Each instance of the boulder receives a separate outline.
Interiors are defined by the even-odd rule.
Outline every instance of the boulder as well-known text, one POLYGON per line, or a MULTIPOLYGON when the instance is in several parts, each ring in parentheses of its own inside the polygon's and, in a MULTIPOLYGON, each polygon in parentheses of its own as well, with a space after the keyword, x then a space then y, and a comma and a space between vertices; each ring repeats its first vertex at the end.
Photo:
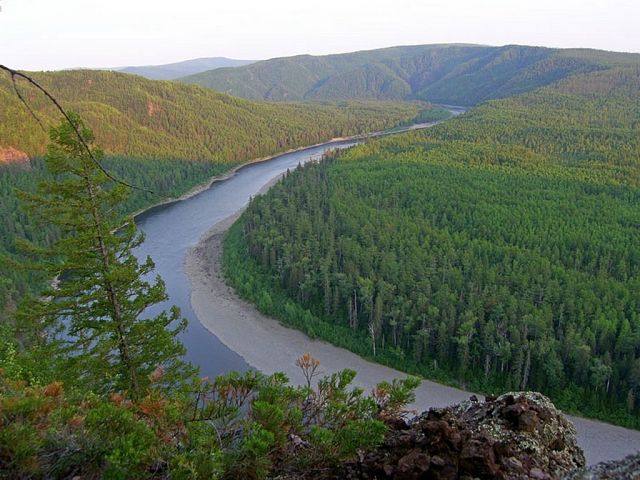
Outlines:
POLYGON ((585 465, 584 454, 577 444, 575 428, 545 396, 532 392, 515 392, 480 401, 475 399, 445 408, 429 410, 413 420, 403 424, 396 422, 391 427, 382 446, 375 450, 344 466, 336 478, 356 478, 412 480, 417 479, 528 479, 544 480, 560 478, 585 465))

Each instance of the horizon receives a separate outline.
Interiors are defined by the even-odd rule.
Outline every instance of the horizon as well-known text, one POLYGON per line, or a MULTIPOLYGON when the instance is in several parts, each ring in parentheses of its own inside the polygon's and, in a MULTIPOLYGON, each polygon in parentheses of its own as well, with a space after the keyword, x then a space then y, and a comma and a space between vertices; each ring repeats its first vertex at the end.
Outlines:
POLYGON ((259 60, 300 55, 327 55, 400 46, 437 44, 520 45, 554 48, 583 48, 628 53, 640 53, 640 37, 636 33, 636 20, 640 15, 640 5, 630 0, 619 0, 606 3, 595 0, 568 0, 560 4, 551 0, 514 4, 505 0, 489 0, 480 5, 472 0, 436 0, 415 4, 408 0, 400 0, 391 8, 381 0, 344 2, 329 0, 317 11, 290 0, 275 0, 269 3, 240 0, 232 5, 215 5, 203 0, 188 0, 175 9, 167 2, 115 0, 108 4, 87 5, 80 0, 66 0, 54 4, 45 0, 0 0, 0 61, 18 69, 33 70, 57 70, 79 68, 115 68, 168 64, 198 58, 223 57, 237 59, 259 60))
POLYGON ((316 57, 345 54, 394 48, 426 46, 449 46, 460 45, 484 47, 499 48, 510 46, 516 46, 553 49, 562 50, 589 50, 623 54, 640 55, 640 52, 600 49, 602 48, 582 47, 556 47, 541 45, 531 45, 516 43, 507 43, 498 45, 474 43, 456 42, 449 42, 447 43, 407 44, 397 45, 391 45, 374 48, 366 48, 355 50, 332 52, 320 54, 314 54, 302 52, 289 55, 278 55, 273 57, 263 58, 243 58, 229 57, 221 55, 202 56, 190 58, 181 58, 160 63, 152 64, 135 64, 103 66, 86 66, 80 65, 65 67, 29 71, 57 71, 80 70, 97 70, 118 71, 122 69, 133 67, 151 67, 177 64, 185 62, 208 59, 217 58, 232 60, 250 61, 255 63, 265 61, 281 58, 288 58, 302 56, 311 56, 316 57))

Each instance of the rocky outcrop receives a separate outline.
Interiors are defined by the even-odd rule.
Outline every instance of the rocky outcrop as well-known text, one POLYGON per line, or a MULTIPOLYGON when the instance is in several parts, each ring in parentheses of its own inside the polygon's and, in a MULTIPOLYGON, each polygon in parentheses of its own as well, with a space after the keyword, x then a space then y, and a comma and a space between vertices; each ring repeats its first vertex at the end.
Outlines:
POLYGON ((153 117, 156 113, 160 111, 160 106, 157 104, 149 100, 147 104, 147 108, 148 116, 153 117))
POLYGON ((636 480, 640 479, 640 453, 638 454, 629 456, 622 460, 602 463, 585 470, 579 470, 565 477, 565 480, 636 480))
POLYGON ((345 467, 336 478, 364 479, 396 479, 401 480, 424 479, 529 479, 541 480, 559 478, 585 466, 584 454, 577 444, 575 428, 547 398, 536 392, 518 392, 480 401, 473 397, 470 401, 442 409, 432 409, 408 423, 401 421, 395 423, 390 430, 383 445, 345 467))
POLYGON ((25 153, 12 147, 8 147, 6 148, 0 147, 0 165, 4 164, 8 164, 24 166, 27 169, 30 165, 30 161, 28 155, 25 153))

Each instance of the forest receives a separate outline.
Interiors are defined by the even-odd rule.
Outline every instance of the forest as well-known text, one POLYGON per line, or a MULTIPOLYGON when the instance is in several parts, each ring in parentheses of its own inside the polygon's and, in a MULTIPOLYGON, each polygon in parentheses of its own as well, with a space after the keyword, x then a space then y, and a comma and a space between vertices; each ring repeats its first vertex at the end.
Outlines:
MULTIPOLYGON (((68 110, 78 112, 89 125, 101 125, 96 130, 97 141, 108 155, 137 158, 200 160, 234 164, 277 153, 292 148, 314 144, 336 137, 381 130, 414 117, 422 107, 418 104, 390 102, 382 103, 361 102, 304 104, 300 103, 276 104, 249 101, 214 92, 202 87, 166 81, 154 81, 123 73, 104 71, 77 70, 56 72, 34 72, 31 76, 53 95, 68 110)), ((0 147, 12 147, 32 157, 44 155, 48 139, 48 127, 58 120, 58 113, 47 98, 23 81, 16 82, 19 91, 46 127, 41 128, 21 102, 14 91, 9 75, 3 74, 0 80, 0 147)))
POLYGON ((236 68, 225 68, 207 71, 179 79, 184 82, 202 85, 218 91, 250 99, 280 101, 303 100, 425 100, 435 103, 470 106, 492 99, 508 97, 533 90, 579 73, 607 70, 613 66, 640 65, 640 55, 584 49, 559 49, 514 45, 497 47, 463 44, 438 44, 396 47, 322 56, 304 55, 271 59, 236 68))
MULTIPOLYGON (((488 65, 519 57, 531 69, 519 80, 532 80, 522 94, 484 104, 433 129, 376 139, 292 171, 266 195, 255 198, 225 240, 224 263, 228 282, 263 311, 309 333, 408 372, 486 393, 525 389, 542 391, 564 409, 640 429, 640 208, 640 71, 627 57, 574 50, 571 74, 553 75, 516 47, 482 57, 488 65)), ((399 425, 419 378, 382 382, 369 394, 354 386, 355 372, 348 369, 323 377, 320 362, 307 354, 295 361, 308 382, 294 387, 284 374, 264 375, 255 371, 204 379, 183 357, 185 350, 178 337, 187 324, 176 307, 147 316, 146 309, 168 298, 161 278, 152 279, 153 261, 132 254, 143 239, 130 215, 139 209, 180 194, 243 161, 341 135, 442 118, 444 112, 413 103, 270 104, 233 98, 201 87, 150 81, 117 73, 84 71, 34 74, 65 106, 78 111, 65 120, 31 88, 18 86, 46 128, 40 129, 4 77, 0 82, 0 145, 28 153, 30 162, 0 166, 0 300, 0 478, 193 478, 246 479, 285 478, 298 472, 321 475, 383 443, 389 425, 399 425), (155 192, 127 188, 108 177, 99 165, 115 177, 155 192)), ((493 97, 521 92, 524 84, 513 81, 510 63, 496 84, 490 70, 471 68, 491 85, 493 97)), ((488 94, 460 88, 460 97, 475 102, 488 94)))
POLYGON ((307 381, 303 386, 293 386, 284 374, 264 375, 254 370, 218 376, 214 379, 200 378, 197 369, 183 359, 185 349, 178 337, 188 324, 176 306, 150 315, 147 308, 168 299, 161 277, 150 278, 155 265, 150 257, 137 259, 133 252, 144 240, 131 217, 120 212, 127 210, 130 188, 112 179, 103 168, 104 157, 90 128, 73 112, 50 130, 50 144, 40 171, 49 173, 34 192, 20 194, 25 210, 34 222, 56 232, 44 245, 20 232, 19 246, 33 261, 23 262, 20 267, 57 280, 23 299, 0 324, 0 478, 23 479, 103 478, 108 479, 263 479, 301 470, 312 475, 332 469, 361 450, 381 445, 389 422, 400 419, 420 380, 413 378, 380 383, 370 395, 352 385, 356 372, 347 369, 324 376, 319 371, 320 362, 307 353, 296 360, 307 381), (294 448, 293 437, 304 449, 294 448))
MULTIPOLYGON (((142 160, 112 157, 105 160, 104 166, 116 176, 135 185, 143 185, 152 192, 162 192, 162 196, 142 190, 133 190, 131 194, 118 208, 121 214, 130 214, 167 198, 176 198, 192 187, 202 183, 214 175, 222 173, 228 169, 227 165, 196 161, 162 160, 142 160)), ((33 192, 40 183, 51 178, 41 157, 31 161, 30 169, 25 171, 23 167, 11 165, 0 167, 0 221, 4 227, 0 234, 0 256, 7 255, 14 259, 25 258, 17 252, 15 241, 22 237, 42 245, 48 245, 60 235, 54 225, 36 223, 26 212, 17 192, 33 192)), ((0 262, 0 275, 4 283, 0 284, 0 298, 3 306, 13 305, 28 292, 34 292, 41 288, 47 279, 36 272, 31 272, 0 262)))
POLYGON ((576 75, 544 88, 510 98, 487 102, 465 114, 428 130, 375 140, 292 171, 265 195, 254 199, 225 241, 225 275, 240 294, 256 303, 259 309, 307 332, 394 367, 483 392, 530 389, 546 393, 563 409, 637 428, 640 427, 640 220, 640 71, 633 66, 576 75))
MULTIPOLYGON (((48 73, 34 73, 33 78, 40 83, 66 108, 77 110, 89 125, 101 125, 96 131, 97 141, 106 152, 105 167, 118 178, 142 188, 134 191, 119 208, 121 213, 129 214, 159 202, 178 197, 193 187, 246 161, 337 137, 380 130, 406 122, 430 109, 428 105, 403 103, 281 104, 275 105, 248 101, 219 94, 200 87, 153 81, 116 72, 86 71, 67 71, 48 73)), ((30 162, 0 163, 0 257, 18 258, 14 240, 24 237, 45 245, 57 238, 57 230, 49 225, 36 225, 21 207, 16 191, 34 192, 39 183, 49 178, 43 159, 47 143, 47 129, 59 115, 48 99, 25 81, 17 80, 17 87, 41 123, 41 127, 15 93, 8 75, 4 74, 0 77, 0 147, 11 147, 32 157, 30 162)), ((12 308, 25 293, 37 291, 47 280, 36 272, 28 272, 0 261, 0 317, 4 308, 12 308)))

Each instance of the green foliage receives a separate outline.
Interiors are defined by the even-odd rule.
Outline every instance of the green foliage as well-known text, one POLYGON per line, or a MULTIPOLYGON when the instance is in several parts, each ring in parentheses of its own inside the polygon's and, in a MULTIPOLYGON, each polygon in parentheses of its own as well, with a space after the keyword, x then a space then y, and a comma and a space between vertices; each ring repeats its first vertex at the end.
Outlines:
POLYGON ((238 448, 230 453, 227 458, 227 467, 224 478, 230 479, 245 478, 249 480, 257 480, 264 479, 269 471, 271 466, 269 455, 274 443, 274 435, 263 427, 258 423, 251 425, 244 435, 238 448))
MULTIPOLYGON (((419 109, 416 105, 401 103, 352 102, 340 105, 327 103, 307 104, 271 104, 249 101, 214 92, 202 87, 171 82, 152 81, 139 77, 115 72, 82 70, 76 71, 33 73, 33 78, 46 88, 66 109, 78 112, 89 126, 96 126, 96 142, 104 148, 106 155, 136 158, 199 160, 235 165, 252 159, 275 154, 293 148, 314 144, 337 137, 380 130, 413 117, 419 109)), ((33 157, 44 153, 48 138, 16 96, 8 76, 0 76, 0 147, 13 147, 33 157)), ((45 125, 57 124, 58 112, 53 109, 48 99, 24 82, 18 82, 22 94, 45 125)))
POLYGON ((334 442, 338 444, 340 449, 339 454, 345 456, 354 454, 359 450, 369 450, 383 443, 386 426, 380 421, 369 421, 355 420, 347 423, 338 433, 335 437, 334 442))
MULTIPOLYGON (((88 125, 101 125, 96 130, 96 141, 107 152, 103 164, 116 177, 154 192, 133 191, 117 208, 120 213, 128 215, 161 201, 178 197, 193 187, 245 161, 343 136, 385 129, 412 118, 418 110, 418 104, 365 103, 273 105, 246 101, 215 93, 199 87, 154 81, 114 72, 84 71, 33 73, 34 78, 46 88, 67 108, 79 112, 88 125)), ((15 238, 24 238, 42 246, 49 245, 59 237, 59 230, 48 224, 35 225, 22 208, 14 190, 34 192, 38 184, 51 179, 40 156, 45 153, 48 138, 16 96, 8 77, 0 75, 0 150, 10 146, 33 157, 28 164, 4 164, 0 154, 0 221, 4 228, 0 232, 0 321, 4 308, 12 309, 14 304, 26 294, 38 292, 48 280, 42 272, 17 269, 10 261, 27 262, 15 249, 15 238)), ((19 81, 19 88, 33 110, 46 126, 58 121, 58 114, 47 100, 33 88, 19 81)))
MULTIPOLYGON (((43 262, 24 262, 14 251, 3 256, 4 265, 36 270, 39 276, 2 277, 0 286, 6 308, 2 311, 0 360, 0 478, 264 478, 270 473, 297 467, 301 459, 312 460, 317 469, 351 455, 358 448, 374 446, 382 440, 382 415, 399 415, 404 406, 396 403, 393 412, 382 408, 359 389, 349 389, 355 372, 340 372, 320 381, 318 386, 292 387, 281 373, 267 378, 255 371, 192 383, 191 369, 180 360, 184 350, 175 335, 185 326, 176 309, 151 318, 140 318, 148 306, 166 299, 162 280, 145 281, 154 267, 149 258, 140 265, 131 252, 142 240, 132 220, 122 215, 151 200, 141 193, 128 200, 125 189, 114 183, 97 167, 72 128, 65 122, 51 131, 52 144, 45 165, 50 171, 48 174, 34 161, 35 172, 6 167, 7 187, 23 182, 28 188, 22 195, 38 222, 23 221, 19 209, 0 209, 16 230, 2 237, 6 249, 19 228, 26 234, 20 248, 30 257, 41 257, 43 262), (23 293, 34 287, 30 282, 56 278, 56 283, 37 296, 30 297, 15 311, 16 282, 22 281, 23 293), (321 451, 308 440, 315 425, 332 433, 321 451), (306 452, 300 456, 293 438, 299 438, 306 452), (44 180, 33 194, 34 180, 44 180)), ((146 172, 144 161, 115 160, 115 169, 128 175, 152 179, 175 192, 211 173, 211 165, 186 162, 186 172, 166 163, 177 174, 175 180, 153 168, 146 172)), ((93 133, 73 114, 71 119, 98 162, 103 160, 103 153, 93 146, 93 133)))
MULTIPOLYGON (((58 239, 60 233, 58 228, 48 223, 36 222, 27 213, 16 193, 18 191, 34 193, 40 183, 53 180, 53 176, 47 171, 44 159, 36 159, 31 162, 30 170, 25 170, 16 166, 0 167, 0 221, 4 227, 0 232, 0 304, 11 310, 15 310, 15 302, 28 293, 37 293, 48 280, 44 272, 17 268, 13 265, 1 262, 3 258, 24 264, 28 259, 20 255, 15 244, 16 238, 23 238, 43 246, 50 244, 58 239)), ((139 160, 115 157, 103 159, 104 166, 117 177, 131 184, 142 185, 155 192, 162 192, 161 196, 134 189, 117 208, 118 213, 127 215, 150 205, 165 197, 178 197, 191 188, 226 170, 225 165, 196 161, 162 160, 139 160)), ((0 321, 3 313, 0 307, 0 321)))
POLYGON ((307 55, 266 60, 238 68, 213 70, 181 78, 183 82, 193 83, 249 99, 286 101, 297 100, 373 99, 386 100, 420 99, 438 103, 461 105, 474 105, 489 99, 508 97, 548 85, 577 73, 594 71, 621 65, 639 65, 640 56, 590 50, 564 50, 512 45, 501 47, 490 47, 475 45, 424 45, 390 48, 316 57, 307 55))
MULTIPOLYGON (((401 414, 406 403, 399 403, 382 415, 373 397, 366 397, 361 390, 350 388, 355 372, 345 371, 318 380, 317 385, 298 387, 290 385, 283 373, 267 377, 252 371, 242 375, 235 373, 198 383, 194 397, 165 391, 153 383, 145 396, 136 400, 117 394, 106 397, 83 391, 66 391, 59 381, 43 386, 31 386, 0 372, 0 477, 5 478, 66 478, 74 476, 93 478, 165 478, 194 479, 237 478, 258 479, 294 471, 321 471, 341 460, 352 457, 358 450, 376 447, 382 442, 386 427, 381 420, 401 414)), ((411 382, 391 386, 390 395, 396 397, 406 394, 393 391, 418 386, 411 382)), ((306 354, 298 362, 304 369, 319 362, 306 354)))
POLYGON ((422 109, 418 114, 411 122, 407 122, 408 125, 413 124, 427 123, 431 122, 442 121, 448 119, 452 116, 451 112, 443 108, 439 107, 431 107, 433 108, 422 109))
POLYGON ((225 272, 235 289, 265 311, 291 325, 383 363, 438 379, 454 380, 470 388, 493 392, 506 389, 542 390, 564 408, 638 427, 640 373, 640 252, 637 240, 640 198, 640 134, 637 71, 624 69, 575 77, 550 87, 509 99, 490 102, 428 131, 392 136, 345 151, 324 162, 297 169, 264 196, 254 199, 225 242, 225 272))
POLYGON ((23 194, 34 216, 58 228, 61 237, 47 247, 40 247, 31 242, 23 241, 22 248, 43 261, 34 266, 58 281, 37 298, 31 298, 22 303, 16 314, 19 329, 50 337, 61 331, 59 353, 64 358, 62 378, 107 391, 130 391, 133 397, 140 397, 157 373, 168 388, 187 382, 189 368, 180 360, 185 350, 175 337, 186 327, 186 320, 181 319, 176 308, 151 318, 143 318, 146 308, 167 299, 162 281, 158 278, 152 283, 146 280, 155 266, 149 257, 140 265, 132 252, 143 240, 132 219, 126 219, 116 212, 126 195, 125 187, 114 184, 98 166, 103 153, 92 146, 93 134, 76 115, 72 114, 73 126, 65 119, 60 126, 51 130, 51 143, 46 161, 49 171, 55 176, 54 180, 40 185, 38 194, 23 194), (80 132, 85 144, 78 139, 76 130, 80 132))
POLYGON ((100 440, 99 452, 95 452, 103 458, 105 463, 104 478, 119 479, 127 478, 133 472, 143 473, 144 471, 141 467, 150 464, 150 456, 157 441, 153 431, 150 426, 138 421, 134 413, 111 403, 104 402, 98 405, 89 411, 84 420, 86 428, 100 440))
POLYGON ((169 412, 176 403, 176 399, 158 401, 158 393, 151 393, 137 403, 115 396, 108 399, 90 394, 79 395, 65 392, 60 382, 54 382, 42 387, 27 386, 25 382, 12 380, 2 374, 0 379, 0 475, 4 478, 68 478, 78 475, 83 477, 120 479, 131 478, 154 478, 153 467, 160 471, 166 469, 166 464, 178 450, 174 435, 180 435, 180 423, 170 418, 169 412))

